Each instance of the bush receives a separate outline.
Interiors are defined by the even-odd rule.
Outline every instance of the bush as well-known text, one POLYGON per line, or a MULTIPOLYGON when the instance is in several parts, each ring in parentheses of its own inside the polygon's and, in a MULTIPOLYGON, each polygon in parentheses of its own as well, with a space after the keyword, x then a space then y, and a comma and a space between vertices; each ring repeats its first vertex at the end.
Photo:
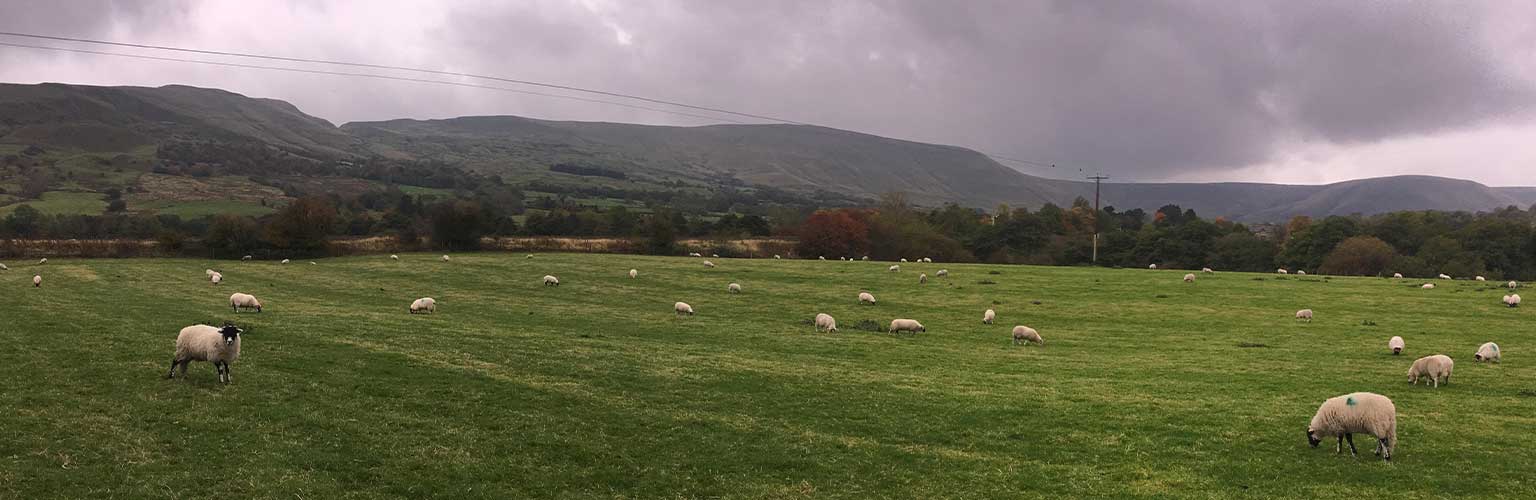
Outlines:
POLYGON ((1382 274, 1392 263, 1397 256, 1396 251, 1388 244, 1382 240, 1371 236, 1355 236, 1342 241, 1327 255, 1318 269, 1318 273, 1338 275, 1372 276, 1382 274))

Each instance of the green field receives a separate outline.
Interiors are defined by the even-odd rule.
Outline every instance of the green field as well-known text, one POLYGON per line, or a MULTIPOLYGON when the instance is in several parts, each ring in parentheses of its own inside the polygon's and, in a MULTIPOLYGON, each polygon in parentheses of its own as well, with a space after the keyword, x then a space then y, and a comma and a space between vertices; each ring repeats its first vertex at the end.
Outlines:
POLYGON ((201 217, 227 214, 257 217, 273 213, 276 209, 255 203, 244 202, 236 200, 211 200, 189 201, 158 200, 137 206, 129 206, 130 210, 146 210, 162 215, 176 215, 186 219, 193 219, 201 217))
POLYGON ((1530 309, 1505 309, 1497 284, 1459 281, 1425 291, 1406 281, 1219 273, 1185 285, 1179 271, 904 263, 902 273, 888 273, 887 263, 719 259, 707 270, 694 259, 609 255, 518 255, 460 254, 447 264, 428 254, 323 259, 317 265, 193 260, 13 260, 0 277, 0 498, 702 498, 1058 498, 1074 496, 1231 498, 1488 497, 1528 495, 1536 458, 1536 387, 1530 309), (1372 460, 1368 436, 1358 460, 1305 446, 1304 428, 1323 399, 1352 391, 1382 392, 1398 404, 1400 441, 1393 463, 1372 460), (186 380, 164 380, 177 331, 185 325, 226 320, 247 328, 231 386, 220 385, 210 364, 194 363, 186 380), (1458 360, 1452 383, 1437 390, 1407 385, 1404 371, 1415 357, 1439 352, 1458 360), (883 324, 898 316, 921 320, 927 333, 899 336, 856 329, 862 319, 883 324), (230 314, 226 297, 237 290, 256 294, 267 308, 261 314, 230 314), (1011 346, 1007 333, 1015 323, 1037 327, 1047 346, 1011 346), (1487 339, 1505 347, 1502 365, 1474 364, 1471 353, 1487 339), (819 311, 834 315, 843 331, 817 334, 807 321, 819 311), (425 295, 441 301, 436 315, 408 315, 407 304, 425 295), (1407 338, 1407 354, 1394 358, 1384 346, 1392 334, 1407 338), (677 299, 691 303, 699 315, 678 320, 670 310, 677 299), (953 275, 918 286, 917 274, 942 268, 953 275), (1315 322, 1297 322, 1292 313, 1307 306, 1317 311, 1315 322), (212 287, 202 271, 222 270, 227 283, 212 287), (875 293, 878 306, 857 305, 859 290, 875 293), (997 326, 979 322, 989 306, 1000 314, 997 326), (542 287, 543 274, 559 275, 561 287, 542 287), (35 271, 46 279, 41 289, 29 286, 35 271), (734 280, 746 293, 725 293, 734 280))
POLYGON ((27 204, 45 214, 62 215, 101 215, 107 206, 102 194, 85 192, 50 191, 42 194, 42 200, 28 200, 23 202, 0 207, 0 216, 10 215, 20 204, 27 204))

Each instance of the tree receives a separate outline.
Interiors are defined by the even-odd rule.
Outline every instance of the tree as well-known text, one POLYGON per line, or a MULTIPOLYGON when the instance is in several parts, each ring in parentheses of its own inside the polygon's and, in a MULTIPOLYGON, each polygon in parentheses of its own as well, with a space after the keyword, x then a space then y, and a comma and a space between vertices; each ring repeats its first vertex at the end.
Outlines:
POLYGON ((479 248, 480 240, 487 230, 491 219, 487 217, 480 203, 472 201, 456 200, 435 205, 431 211, 431 241, 439 248, 458 251, 471 250, 479 248))
POLYGON ((1216 239, 1213 245, 1212 265, 1220 270, 1251 272, 1268 272, 1275 268, 1275 256, 1279 248, 1274 242, 1259 238, 1248 232, 1234 232, 1216 239))
POLYGON ((803 257, 820 256, 842 256, 855 257, 865 254, 869 246, 870 230, 867 225, 848 210, 839 210, 833 211, 823 210, 812 213, 801 226, 796 252, 803 257))
POLYGON ((1392 263, 1397 255, 1396 251, 1388 244, 1382 240, 1371 236, 1355 236, 1342 241, 1328 255, 1317 269, 1319 273, 1341 275, 1374 276, 1382 274, 1392 263))
POLYGON ((245 255, 260 246, 259 234, 260 228, 255 221, 247 217, 225 214, 215 217, 209 226, 203 240, 204 246, 211 250, 213 258, 234 258, 245 255))
POLYGON ((5 220, 5 225, 8 233, 18 237, 27 238, 40 236, 42 217, 41 212, 27 204, 20 204, 5 220))
POLYGON ((275 247, 296 256, 321 254, 324 250, 326 237, 331 231, 336 218, 336 210, 328 200, 316 197, 305 197, 294 201, 276 214, 266 226, 267 240, 275 247))
MULTIPOLYGON (((661 255, 670 255, 676 253, 677 227, 672 214, 660 211, 651 215, 647 220, 644 231, 647 236, 647 251, 652 254, 661 255)), ((683 223, 686 224, 686 218, 683 223)))

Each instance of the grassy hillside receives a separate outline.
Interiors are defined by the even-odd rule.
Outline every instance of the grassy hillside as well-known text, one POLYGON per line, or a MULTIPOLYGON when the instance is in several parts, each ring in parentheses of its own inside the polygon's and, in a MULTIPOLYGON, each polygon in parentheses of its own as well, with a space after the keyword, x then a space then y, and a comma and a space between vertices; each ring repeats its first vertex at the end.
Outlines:
POLYGON ((880 262, 725 260, 707 270, 694 259, 608 255, 463 254, 444 264, 433 255, 409 254, 397 262, 378 256, 320 260, 318 265, 186 260, 55 260, 43 266, 16 263, 0 276, 0 386, 0 496, 23 498, 126 497, 433 497, 486 498, 589 497, 872 498, 1129 496, 1220 498, 1243 496, 1314 498, 1492 496, 1512 494, 1536 462, 1536 370, 1530 362, 1529 309, 1505 309, 1493 283, 1445 282, 1431 291, 1403 281, 1220 273, 1182 284, 1183 271, 914 264, 890 274, 880 262), (1399 409, 1400 444, 1393 464, 1306 448, 1302 431, 1322 399, 1355 390, 1392 396, 1399 409), (177 330, 188 324, 226 320, 247 328, 232 385, 221 386, 208 363, 194 364, 187 380, 164 380, 177 330), (1451 384, 1438 390, 1406 385, 1404 372, 1413 357, 1446 352, 1459 362, 1451 384), (928 332, 902 337, 857 328, 862 319, 882 325, 897 316, 922 320, 928 332), (237 290, 256 294, 267 307, 261 314, 230 314, 226 297, 237 290), (1011 345, 1006 334, 1014 323, 1037 327, 1048 341, 1045 347, 1011 345), (1475 365, 1470 354, 1487 339, 1504 345, 1503 365, 1475 365), (820 335, 807 322, 818 311, 837 316, 842 332, 820 335), (424 295, 441 301, 435 316, 408 316, 406 304, 424 295), (1407 338, 1407 355, 1391 357, 1384 344, 1392 334, 1407 338), (678 320, 670 311, 676 300, 691 302, 699 315, 678 320), (942 268, 953 275, 918 286, 916 274, 942 268), (208 266, 223 271, 227 284, 212 287, 202 274, 208 266), (1291 314, 1303 306, 1317 310, 1315 322, 1297 323, 1291 314), (981 325, 981 312, 990 306, 999 312, 999 325, 981 325), (879 297, 877 307, 855 304, 860 289, 879 297), (544 273, 561 277, 560 287, 540 286, 544 273), (733 280, 746 288, 740 296, 725 293, 733 280), (29 286, 33 272, 45 276, 43 288, 29 286))

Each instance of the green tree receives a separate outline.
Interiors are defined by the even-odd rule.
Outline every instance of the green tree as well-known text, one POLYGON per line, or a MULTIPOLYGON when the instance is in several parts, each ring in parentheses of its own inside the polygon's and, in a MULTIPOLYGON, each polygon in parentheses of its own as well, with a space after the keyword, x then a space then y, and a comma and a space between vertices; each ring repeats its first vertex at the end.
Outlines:
POLYGON ((1380 275, 1392 264, 1398 253, 1388 244, 1380 239, 1372 236, 1355 236, 1342 241, 1328 255, 1317 269, 1319 273, 1339 275, 1374 276, 1380 275))

